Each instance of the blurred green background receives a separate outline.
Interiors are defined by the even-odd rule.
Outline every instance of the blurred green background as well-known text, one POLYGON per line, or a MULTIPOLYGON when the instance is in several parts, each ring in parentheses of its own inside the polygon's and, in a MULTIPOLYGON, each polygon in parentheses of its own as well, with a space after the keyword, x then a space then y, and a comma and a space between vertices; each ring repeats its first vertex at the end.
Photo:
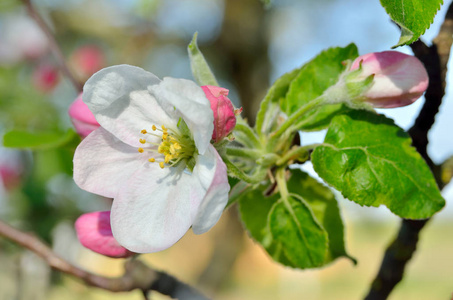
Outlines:
MULTIPOLYGON (((199 31, 198 43, 222 85, 230 90, 230 99, 244 109, 243 115, 252 123, 260 101, 269 85, 279 76, 299 66, 327 47, 356 43, 361 53, 387 50, 398 41, 399 33, 377 1, 349 0, 276 0, 268 9, 257 0, 40 0, 32 2, 52 29, 71 70, 81 84, 102 67, 125 63, 139 66, 161 77, 170 76, 192 79, 186 48, 194 32, 199 31)), ((380 263, 385 248, 397 231, 399 220, 386 209, 363 208, 342 199, 340 203, 346 226, 346 241, 349 251, 360 263, 356 266, 344 258, 320 270, 298 271, 285 268, 273 262, 243 231, 234 206, 225 213, 220 222, 207 234, 196 236, 190 232, 172 248, 162 252, 142 256, 151 266, 165 271, 197 287, 214 299, 360 299, 365 295, 380 263)), ((73 227, 74 220, 84 212, 109 209, 110 201, 80 190, 72 181, 72 154, 79 140, 75 138, 59 149, 43 149, 31 152, 0 148, 0 218, 21 229, 33 232, 52 245, 55 251, 71 262, 94 272, 112 276, 121 274, 123 261, 106 258, 84 249, 76 239, 73 227)), ((2 0, 0 4, 0 131, 2 135, 12 129, 39 132, 65 133, 72 126, 66 110, 79 93, 58 69, 56 61, 50 52, 47 39, 26 12, 20 1, 2 0)), ((0 238, 0 299, 142 299, 139 292, 115 294, 86 286, 79 281, 53 272, 36 256, 0 238)), ((417 253, 409 266, 404 280, 389 299, 450 299, 453 291, 453 266, 452 213, 449 203, 453 197, 453 188, 451 184, 444 191, 448 206, 423 231, 417 253)), ((451 136, 453 104, 448 93, 430 136, 429 152, 435 162, 440 163, 453 153, 453 140, 451 136)), ((397 124, 408 129, 424 101, 420 100, 411 106, 382 112, 394 118, 397 124)), ((445 14, 445 8, 438 14, 432 27, 422 38, 428 43, 436 35, 445 14)), ((302 143, 320 142, 323 137, 322 133, 302 134, 302 143)), ((408 46, 397 50, 410 53, 408 46)), ((308 163, 303 169, 313 173, 308 163)), ((155 299, 166 299, 156 294, 155 299)))

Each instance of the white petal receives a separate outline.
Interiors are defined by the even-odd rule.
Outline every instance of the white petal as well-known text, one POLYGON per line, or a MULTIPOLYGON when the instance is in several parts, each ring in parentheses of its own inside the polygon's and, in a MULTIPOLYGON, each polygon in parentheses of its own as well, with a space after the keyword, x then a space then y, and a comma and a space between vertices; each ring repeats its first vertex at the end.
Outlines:
POLYGON ((211 227, 217 223, 228 201, 228 195, 230 188, 228 181, 226 164, 225 165, 220 156, 212 145, 210 146, 204 155, 200 155, 194 170, 194 175, 198 176, 203 185, 207 190, 206 194, 199 208, 192 227, 193 232, 197 234, 201 234, 208 231, 211 227))
POLYGON ((135 173, 125 184, 113 202, 111 214, 112 231, 115 238, 122 246, 134 252, 145 253, 160 251, 169 247, 178 241, 186 232, 192 224, 193 217, 196 213, 206 191, 201 185, 197 177, 174 168, 166 168, 162 169, 154 163, 145 166, 135 173))
POLYGON ((171 78, 167 77, 157 85, 153 85, 148 88, 162 106, 169 114, 175 108, 180 115, 181 115, 191 131, 193 135, 196 146, 200 154, 204 154, 210 143, 214 127, 213 123, 214 119, 210 104, 203 91, 197 84, 189 80, 171 78))
POLYGON ((159 83, 160 81, 155 75, 137 67, 126 65, 120 65, 103 69, 92 76, 84 86, 83 99, 95 116, 100 125, 108 131, 127 144, 134 146, 139 146, 140 132, 143 129, 150 129, 152 125, 160 126, 163 125, 170 127, 175 126, 177 120, 173 120, 160 106, 156 101, 154 97, 149 94, 148 87, 159 83))
POLYGON ((85 138, 79 145, 76 150, 74 157, 74 180, 78 186, 87 191, 107 197, 115 197, 122 185, 136 170, 141 168, 146 162, 148 157, 144 153, 139 153, 137 149, 126 144, 117 139, 110 133, 102 128, 98 128, 85 138))

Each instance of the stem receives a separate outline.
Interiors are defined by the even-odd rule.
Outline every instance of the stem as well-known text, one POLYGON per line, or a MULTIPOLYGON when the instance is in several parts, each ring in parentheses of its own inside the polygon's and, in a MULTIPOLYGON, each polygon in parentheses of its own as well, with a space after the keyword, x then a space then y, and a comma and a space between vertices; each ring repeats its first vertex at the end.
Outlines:
MULTIPOLYGON (((258 137, 255 133, 252 128, 251 128, 246 124, 241 123, 237 123, 235 127, 234 131, 237 131, 243 133, 247 139, 243 144, 247 144, 251 143, 254 147, 259 148, 261 148, 261 144, 258 137)), ((238 136, 237 141, 242 143, 242 138, 241 140, 238 136)))
POLYGON ((412 257, 416 249, 416 246, 419 238, 419 234, 429 219, 420 221, 414 220, 403 220, 397 237, 386 250, 381 267, 375 280, 373 281, 370 292, 365 299, 368 300, 375 300, 386 299, 396 285, 398 283, 402 280, 406 264, 412 257))
POLYGON ((58 65, 61 71, 71 82, 74 87, 77 91, 77 92, 81 92, 83 88, 82 84, 77 80, 70 70, 66 63, 65 58, 60 48, 57 43, 53 34, 50 29, 42 18, 35 9, 30 0, 22 0, 22 1, 26 7, 27 11, 30 16, 38 25, 44 33, 48 39, 50 48, 58 63, 58 65))
POLYGON ((310 151, 320 145, 321 144, 311 144, 313 145, 302 146, 304 147, 299 147, 295 146, 289 151, 281 158, 277 160, 276 164, 277 166, 281 166, 287 163, 288 161, 293 160, 300 160, 305 161, 308 159, 310 151))
POLYGON ((51 267, 56 270, 73 276, 79 278, 89 285, 114 292, 129 291, 136 289, 140 289, 145 296, 146 291, 154 290, 165 295, 181 299, 206 300, 207 298, 190 286, 163 272, 153 270, 137 259, 127 261, 125 264, 125 274, 120 277, 111 278, 97 275, 83 270, 71 264, 56 254, 51 249, 35 236, 21 231, 10 226, 2 221, 0 221, 0 235, 33 252, 39 256, 51 267))
POLYGON ((227 147, 226 149, 226 153, 231 156, 241 157, 245 158, 249 158, 255 160, 256 160, 262 156, 261 151, 254 149, 247 148, 231 147, 227 147))
POLYGON ((276 175, 276 179, 277 183, 281 198, 282 198, 285 203, 286 207, 287 206, 289 205, 288 201, 289 193, 286 182, 285 173, 285 168, 281 168, 277 170, 276 175))
POLYGON ((297 110, 296 112, 291 115, 291 117, 286 120, 280 127, 277 131, 271 134, 271 138, 269 142, 270 145, 274 145, 275 143, 282 134, 286 133, 289 128, 296 124, 297 120, 305 114, 310 111, 322 105, 325 100, 323 96, 322 95, 317 98, 311 101, 297 110))
POLYGON ((230 175, 248 183, 258 183, 264 179, 264 175, 263 170, 258 166, 256 171, 251 175, 246 174, 230 161, 226 155, 221 155, 222 160, 223 160, 227 167, 229 175, 230 175))

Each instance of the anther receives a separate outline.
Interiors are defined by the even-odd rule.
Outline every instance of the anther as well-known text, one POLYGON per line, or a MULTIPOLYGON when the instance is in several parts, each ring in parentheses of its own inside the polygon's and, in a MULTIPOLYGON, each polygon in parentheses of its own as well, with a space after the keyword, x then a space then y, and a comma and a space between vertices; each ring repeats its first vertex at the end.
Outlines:
POLYGON ((162 134, 162 139, 165 140, 167 140, 168 136, 168 133, 167 132, 164 132, 163 136, 162 134))
POLYGON ((138 141, 142 144, 145 144, 146 142, 146 140, 145 139, 141 139, 138 141))
POLYGON ((164 162, 159 162, 159 165, 162 170, 164 167, 164 162))
POLYGON ((163 124, 161 127, 164 132, 168 131, 167 130, 167 129, 163 124))
POLYGON ((157 130, 157 127, 154 125, 152 125, 152 130, 155 131, 157 130))
POLYGON ((151 162, 155 162, 155 158, 149 158, 148 161, 151 162))
POLYGON ((143 134, 146 134, 148 132, 146 131, 148 130, 145 129, 141 130, 142 135, 143 134))
POLYGON ((145 152, 144 151, 144 149, 142 148, 138 148, 138 152, 141 153, 145 152))

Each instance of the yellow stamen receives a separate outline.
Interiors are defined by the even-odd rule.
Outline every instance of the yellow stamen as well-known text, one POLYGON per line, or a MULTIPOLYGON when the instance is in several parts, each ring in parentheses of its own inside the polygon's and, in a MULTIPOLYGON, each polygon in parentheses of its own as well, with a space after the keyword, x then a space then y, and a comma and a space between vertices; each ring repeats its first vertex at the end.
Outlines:
POLYGON ((173 156, 168 154, 165 156, 164 162, 167 163, 173 158, 173 156))
POLYGON ((147 142, 145 141, 147 140, 143 139, 138 140, 140 141, 140 143, 144 144, 147 142))
POLYGON ((148 132, 146 131, 148 130, 145 129, 141 130, 142 135, 143 134, 146 134, 148 132))
POLYGON ((162 145, 161 143, 158 147, 158 153, 164 153, 165 151, 163 143, 162 145))
POLYGON ((162 134, 162 139, 165 140, 167 140, 168 136, 168 133, 164 132, 163 136, 162 134))
POLYGON ((159 162, 159 165, 162 170, 164 167, 164 162, 159 162))
POLYGON ((176 150, 174 145, 173 143, 170 147, 170 154, 175 155, 176 154, 176 150))
POLYGON ((155 162, 155 158, 149 158, 148 161, 151 162, 155 162))
POLYGON ((174 148, 178 150, 182 148, 181 147, 179 143, 175 142, 176 143, 173 143, 174 148))
POLYGON ((155 131, 157 130, 157 127, 154 125, 152 125, 152 130, 155 131))
POLYGON ((144 151, 144 149, 142 148, 138 148, 138 152, 143 153, 144 151))

